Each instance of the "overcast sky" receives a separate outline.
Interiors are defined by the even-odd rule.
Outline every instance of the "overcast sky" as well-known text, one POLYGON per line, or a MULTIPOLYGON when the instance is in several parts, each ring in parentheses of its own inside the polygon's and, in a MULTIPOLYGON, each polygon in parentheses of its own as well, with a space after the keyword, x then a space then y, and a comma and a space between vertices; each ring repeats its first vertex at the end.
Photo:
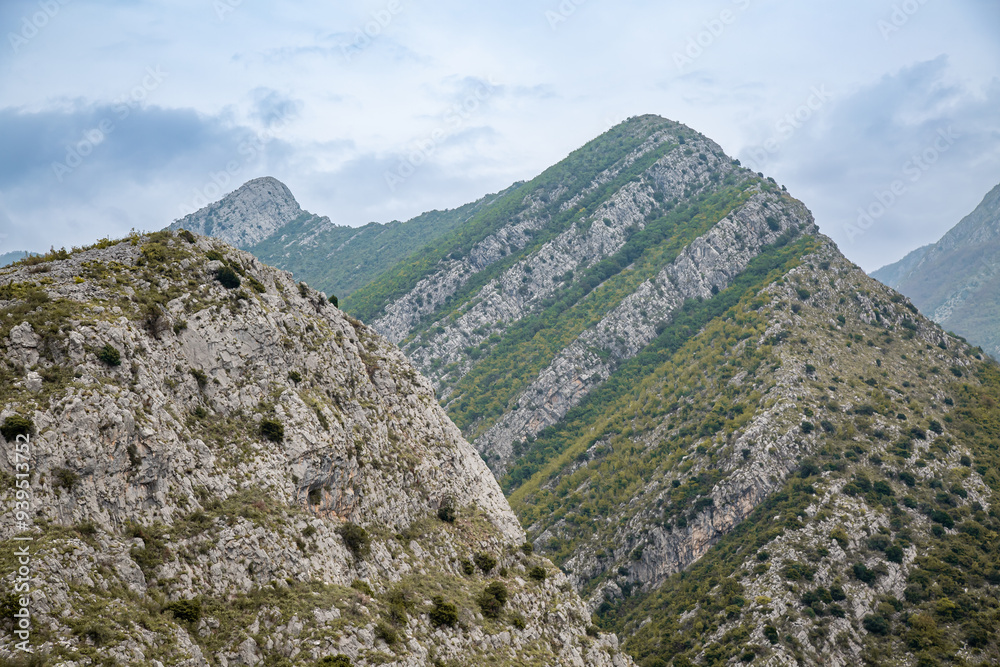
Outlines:
POLYGON ((258 176, 271 175, 286 183, 304 208, 346 225, 410 218, 424 210, 457 206, 537 174, 613 125, 632 115, 652 113, 685 123, 720 143, 728 153, 783 184, 812 210, 820 226, 853 261, 870 271, 940 237, 1000 182, 1000 2, 993 0, 704 0, 697 2, 570 0, 484 2, 391 0, 324 2, 264 2, 257 0, 1 0, 0 13, 0 252, 77 245, 162 226, 258 176))

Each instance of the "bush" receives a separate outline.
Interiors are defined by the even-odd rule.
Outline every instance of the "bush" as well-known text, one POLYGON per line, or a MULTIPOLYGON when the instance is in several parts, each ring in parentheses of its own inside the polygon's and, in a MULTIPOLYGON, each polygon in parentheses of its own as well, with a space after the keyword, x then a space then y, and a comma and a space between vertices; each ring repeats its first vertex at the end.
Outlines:
POLYGON ((6 417, 0 429, 0 432, 7 441, 12 442, 20 435, 30 436, 34 431, 34 425, 32 419, 18 415, 14 415, 6 417))
POLYGON ((351 659, 347 656, 343 654, 338 654, 334 656, 326 656, 317 662, 317 667, 351 667, 352 663, 351 659))
POLYGON ((163 611, 171 612, 176 619, 187 622, 196 623, 201 619, 202 609, 200 601, 196 600, 179 600, 169 603, 163 607, 163 611))
POLYGON ((808 434, 812 432, 815 428, 812 422, 806 421, 801 422, 801 430, 804 434, 808 434))
POLYGON ((859 563, 854 565, 852 569, 855 577, 860 581, 869 585, 873 584, 877 578, 877 573, 863 564, 859 563))
POLYGON ((472 562, 467 559, 463 559, 461 562, 461 565, 463 573, 470 576, 475 573, 475 567, 472 562))
POLYGON ((529 578, 540 582, 544 581, 547 577, 547 571, 543 566, 537 565, 529 569, 528 574, 529 578))
POLYGON ((765 636, 771 644, 778 644, 778 633, 776 628, 772 625, 768 624, 769 625, 765 625, 763 632, 765 636))
POLYGON ((261 421, 260 430, 261 436, 270 441, 277 443, 283 442, 284 434, 284 428, 282 423, 273 419, 265 419, 261 421))
POLYGON ((79 475, 72 471, 65 468, 58 468, 52 471, 56 481, 56 485, 69 490, 74 486, 79 479, 79 475))
POLYGON ((228 289, 234 289, 240 287, 241 283, 241 277, 229 266, 223 266, 216 270, 216 278, 222 286, 228 289))
POLYGON ((452 627, 458 622, 458 611, 456 605, 445 601, 440 595, 433 598, 434 606, 429 615, 431 621, 434 625, 439 627, 446 626, 452 627))
POLYGON ((119 352, 115 347, 110 344, 105 344, 97 353, 97 358, 108 365, 114 367, 121 365, 121 357, 119 352))
POLYGON ((487 574, 495 568, 497 564, 496 558, 487 553, 478 553, 473 556, 473 561, 478 568, 485 574, 487 574))
POLYGON ((522 553, 528 556, 532 555, 533 551, 533 546, 531 542, 525 542, 520 546, 522 553))
POLYGON ((438 518, 442 521, 449 523, 454 523, 456 517, 456 513, 453 507, 449 505, 445 505, 440 508, 437 513, 438 518))
POLYGON ((196 238, 194 234, 190 231, 185 229, 181 229, 178 233, 179 237, 192 244, 196 242, 196 238))
POLYGON ((884 636, 889 634, 890 624, 886 618, 880 615, 870 614, 863 618, 863 627, 870 633, 884 636))
POLYGON ((365 555, 369 552, 370 544, 370 538, 366 530, 362 527, 356 524, 348 522, 341 527, 338 531, 344 541, 345 545, 356 557, 361 557, 365 555))
POLYGON ((335 295, 330 295, 329 300, 330 303, 339 308, 339 300, 337 296, 335 295))
POLYGON ((394 628, 383 622, 378 622, 374 630, 374 633, 376 637, 383 640, 387 644, 392 645, 398 642, 399 639, 398 634, 394 628))
POLYGON ((477 601, 485 617, 495 619, 500 617, 503 608, 508 598, 508 591, 503 583, 496 581, 489 584, 480 595, 477 601))
POLYGON ((901 564, 903 560, 904 553, 901 547, 897 545, 892 545, 886 549, 885 554, 888 561, 901 564))

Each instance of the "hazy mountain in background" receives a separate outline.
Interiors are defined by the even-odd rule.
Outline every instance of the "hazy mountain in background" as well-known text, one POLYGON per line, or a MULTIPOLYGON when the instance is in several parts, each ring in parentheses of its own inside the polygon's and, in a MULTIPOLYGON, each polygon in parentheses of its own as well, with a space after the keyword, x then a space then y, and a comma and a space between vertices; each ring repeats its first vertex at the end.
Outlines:
POLYGON ((26 251, 12 251, 0 255, 0 267, 7 266, 33 253, 26 251))
POLYGON ((958 333, 996 358, 1000 358, 1000 184, 989 193, 975 210, 961 221, 936 243, 916 250, 897 262, 873 272, 872 276, 910 297, 920 310, 947 329, 958 333))

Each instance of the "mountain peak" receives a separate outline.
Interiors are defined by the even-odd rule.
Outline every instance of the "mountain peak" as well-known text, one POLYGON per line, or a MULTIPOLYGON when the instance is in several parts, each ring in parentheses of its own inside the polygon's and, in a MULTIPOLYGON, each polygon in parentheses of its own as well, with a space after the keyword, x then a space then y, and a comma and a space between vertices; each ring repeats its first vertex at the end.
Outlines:
POLYGON ((305 213, 301 208, 286 185, 272 177, 260 177, 249 181, 217 202, 211 204, 174 222, 169 228, 174 231, 181 229, 215 237, 235 247, 244 248, 251 246, 270 236, 277 230, 305 213))

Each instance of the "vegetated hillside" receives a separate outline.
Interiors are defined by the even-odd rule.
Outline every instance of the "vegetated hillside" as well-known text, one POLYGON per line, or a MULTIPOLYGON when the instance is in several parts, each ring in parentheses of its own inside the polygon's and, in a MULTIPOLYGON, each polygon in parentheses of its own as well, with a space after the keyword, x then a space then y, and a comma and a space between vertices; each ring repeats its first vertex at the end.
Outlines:
POLYGON ((612 635, 600 635, 565 577, 525 545, 524 534, 491 474, 434 400, 433 390, 395 347, 287 274, 210 238, 166 231, 25 260, 0 272, 0 436, 5 444, 0 466, 0 499, 8 510, 0 544, 0 658, 18 665, 11 615, 21 608, 12 586, 22 564, 15 550, 29 544, 32 664, 264 665, 629 665, 612 635), (30 477, 24 478, 16 441, 28 439, 30 477), (14 501, 29 503, 28 517, 15 522, 14 501))
POLYGON ((898 262, 873 272, 872 276, 910 297, 923 313, 947 329, 958 333, 996 358, 1000 358, 1000 184, 989 193, 975 210, 961 221, 936 243, 917 250, 898 262))
POLYGON ((684 126, 653 116, 642 116, 617 126, 530 182, 519 186, 435 245, 425 249, 344 301, 346 308, 401 345, 410 358, 432 380, 447 411, 499 476, 512 470, 541 429, 560 423, 568 412, 623 364, 649 345, 689 298, 707 298, 727 287, 765 247, 787 242, 815 228, 807 210, 773 183, 737 166, 716 144, 684 126))
POLYGON ((433 382, 440 400, 497 474, 534 545, 565 570, 608 628, 620 630, 626 649, 643 665, 731 664, 994 664, 999 655, 995 638, 982 631, 996 621, 999 589, 996 447, 1000 447, 997 369, 984 355, 922 317, 907 299, 864 275, 818 232, 807 209, 769 181, 740 168, 713 143, 682 125, 648 116, 629 120, 504 197, 494 207, 346 299, 346 306, 396 342, 433 382))
POLYGON ((263 177, 249 181, 217 202, 209 205, 172 223, 167 229, 171 231, 186 229, 194 233, 215 237, 237 248, 247 248, 274 234, 280 229, 293 221, 312 220, 319 217, 302 210, 292 194, 284 184, 272 177, 263 177))
POLYGON ((304 215, 285 225, 274 234, 247 249, 264 262, 288 271, 311 286, 342 298, 368 283, 418 250, 434 242, 478 212, 488 208, 503 192, 454 209, 430 211, 405 222, 394 221, 384 224, 373 222, 358 228, 335 225, 327 218, 304 215))
POLYGON ((923 318, 906 299, 865 276, 822 237, 801 240, 762 255, 741 280, 709 300, 691 302, 651 346, 614 375, 558 427, 541 433, 531 448, 547 461, 510 498, 537 549, 566 570, 608 628, 618 629, 626 650, 642 665, 800 664, 867 665, 997 664, 1000 648, 990 628, 1000 619, 1000 525, 996 492, 1000 490, 1000 371, 993 361, 923 318))

